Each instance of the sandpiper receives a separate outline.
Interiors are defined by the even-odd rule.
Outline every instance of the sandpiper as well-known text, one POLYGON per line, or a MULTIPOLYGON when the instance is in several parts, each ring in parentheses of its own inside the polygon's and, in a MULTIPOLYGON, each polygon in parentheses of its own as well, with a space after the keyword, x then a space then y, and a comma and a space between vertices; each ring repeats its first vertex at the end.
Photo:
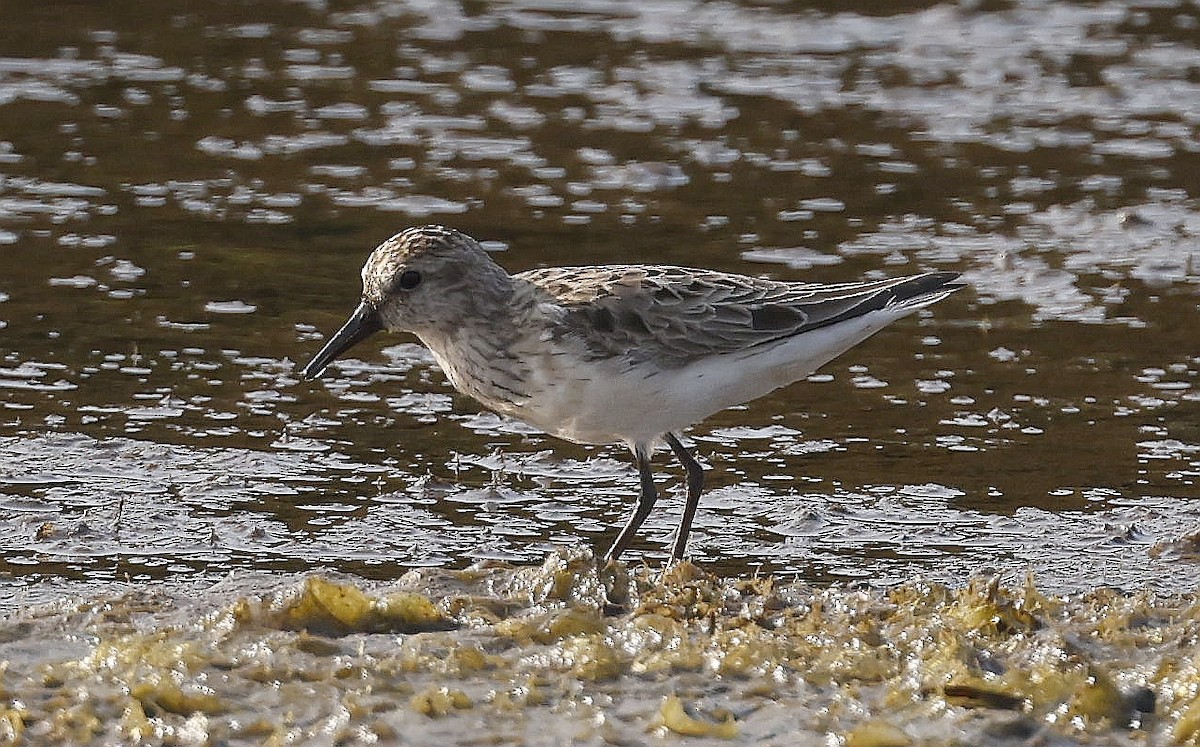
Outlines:
POLYGON ((332 360, 372 334, 383 329, 413 333, 428 347, 453 386, 496 412, 519 419, 561 438, 587 444, 625 443, 633 453, 642 486, 634 511, 605 555, 605 562, 615 561, 628 546, 658 498, 650 465, 654 447, 664 440, 686 471, 686 502, 671 554, 682 560, 704 481, 702 468, 681 443, 677 434, 722 409, 745 403, 798 380, 892 322, 963 287, 956 272, 934 272, 883 280, 828 285, 776 281, 708 270, 654 265, 628 265, 546 268, 509 275, 467 234, 438 225, 407 228, 376 247, 362 268, 362 299, 351 316, 301 372, 305 380, 318 376, 332 360))

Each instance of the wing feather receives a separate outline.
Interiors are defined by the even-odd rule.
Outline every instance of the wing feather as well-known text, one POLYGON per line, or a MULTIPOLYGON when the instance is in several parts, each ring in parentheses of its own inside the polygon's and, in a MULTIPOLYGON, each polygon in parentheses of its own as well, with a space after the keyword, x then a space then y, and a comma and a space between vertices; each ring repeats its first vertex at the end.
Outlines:
POLYGON ((830 285, 782 282, 712 271, 673 267, 627 266, 534 269, 514 276, 527 290, 555 307, 557 320, 551 337, 579 342, 592 359, 623 357, 633 364, 651 360, 663 366, 678 367, 712 355, 741 352, 898 304, 914 307, 936 300, 961 287, 956 273, 940 272, 884 280, 830 285))

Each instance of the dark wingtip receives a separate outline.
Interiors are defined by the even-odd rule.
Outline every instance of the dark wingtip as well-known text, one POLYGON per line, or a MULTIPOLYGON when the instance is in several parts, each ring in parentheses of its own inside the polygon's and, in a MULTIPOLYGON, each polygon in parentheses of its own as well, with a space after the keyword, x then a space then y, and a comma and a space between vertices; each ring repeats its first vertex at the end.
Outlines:
POLYGON ((902 294, 897 292, 897 300, 905 300, 931 294, 947 294, 969 286, 967 282, 960 280, 961 273, 950 271, 937 271, 926 273, 909 278, 896 288, 898 292, 902 288, 906 291, 902 294))
POLYGON ((966 282, 960 281, 961 274, 953 271, 937 271, 901 278, 884 293, 878 294, 871 299, 872 310, 894 305, 915 308, 919 308, 940 301, 952 293, 967 286, 966 282))
POLYGON ((949 290, 956 290, 967 287, 968 283, 960 280, 962 273, 950 271, 938 271, 928 273, 923 276, 935 281, 939 287, 949 290))

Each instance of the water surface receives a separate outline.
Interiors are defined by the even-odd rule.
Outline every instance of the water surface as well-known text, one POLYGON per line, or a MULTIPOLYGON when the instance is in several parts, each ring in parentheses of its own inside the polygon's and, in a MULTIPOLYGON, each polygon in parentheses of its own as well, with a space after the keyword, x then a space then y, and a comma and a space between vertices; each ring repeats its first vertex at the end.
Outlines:
MULTIPOLYGON (((637 480, 622 448, 571 446, 485 412, 450 388, 426 352, 406 337, 377 337, 314 384, 298 382, 297 371, 356 303, 359 266, 373 245, 408 225, 439 221, 473 233, 512 271, 553 264, 653 262, 703 266, 792 280, 837 281, 931 270, 962 271, 971 288, 880 333, 806 381, 710 419, 688 433, 710 481, 691 542, 694 561, 719 573, 891 585, 914 576, 953 582, 985 569, 1015 580, 1031 569, 1044 589, 1192 590, 1199 576, 1191 546, 1200 468, 1197 320, 1200 261, 1197 11, 1192 5, 1064 2, 855 4, 661 3, 213 4, 162 3, 124 11, 86 4, 11 3, 0 39, 0 489, 4 607, 130 582, 199 583, 245 572, 331 569, 386 580, 418 566, 461 567, 484 558, 536 564, 552 549, 606 546, 630 507, 637 480)), ((661 564, 679 511, 679 469, 660 454, 660 483, 669 490, 630 556, 661 564)))

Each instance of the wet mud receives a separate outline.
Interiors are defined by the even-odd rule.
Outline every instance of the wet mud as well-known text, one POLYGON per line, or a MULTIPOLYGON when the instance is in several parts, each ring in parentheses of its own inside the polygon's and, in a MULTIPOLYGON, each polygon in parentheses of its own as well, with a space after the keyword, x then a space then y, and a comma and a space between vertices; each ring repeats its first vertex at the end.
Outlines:
POLYGON ((954 588, 917 579, 886 589, 785 583, 767 576, 720 579, 687 562, 665 571, 621 566, 599 575, 591 554, 555 553, 539 567, 485 561, 463 570, 421 569, 384 584, 324 575, 232 578, 196 597, 135 588, 120 595, 30 610, 6 621, 4 682, 19 694, 0 715, 0 735, 14 742, 218 744, 421 744, 608 745, 680 740, 770 745, 825 741, 849 745, 1195 743, 1199 728, 1195 652, 1178 644, 1197 636, 1195 599, 1101 589, 1069 596, 1045 596, 1030 579, 1013 587, 980 576, 954 588), (56 639, 57 647, 29 647, 29 637, 56 639))

